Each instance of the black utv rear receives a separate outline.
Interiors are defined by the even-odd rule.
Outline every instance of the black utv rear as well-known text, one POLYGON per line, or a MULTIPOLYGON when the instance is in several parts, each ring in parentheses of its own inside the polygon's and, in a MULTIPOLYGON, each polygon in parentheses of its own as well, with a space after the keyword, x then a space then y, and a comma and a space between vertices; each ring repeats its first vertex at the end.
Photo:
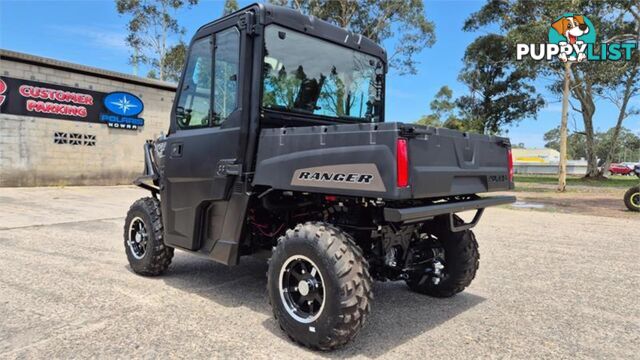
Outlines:
POLYGON ((370 313, 372 280, 404 280, 413 291, 437 297, 449 297, 463 290, 474 278, 479 262, 478 245, 471 230, 487 207, 514 202, 513 196, 480 197, 476 194, 513 189, 510 144, 507 138, 465 133, 429 127, 384 122, 384 77, 387 67, 385 51, 372 41, 291 9, 257 3, 200 28, 191 43, 188 58, 171 115, 168 135, 145 145, 145 174, 135 181, 154 195, 133 204, 125 224, 125 247, 132 270, 144 275, 158 275, 168 269, 175 248, 203 255, 227 265, 236 265, 242 256, 270 250, 268 292, 276 319, 294 341, 315 349, 330 350, 347 343, 358 333, 370 313), (465 222, 455 213, 475 209, 473 220, 465 222))

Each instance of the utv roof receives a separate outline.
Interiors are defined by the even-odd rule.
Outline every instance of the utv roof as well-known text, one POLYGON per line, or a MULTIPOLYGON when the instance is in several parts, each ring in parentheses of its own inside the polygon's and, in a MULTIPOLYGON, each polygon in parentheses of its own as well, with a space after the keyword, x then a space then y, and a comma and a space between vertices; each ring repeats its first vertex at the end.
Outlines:
POLYGON ((210 26, 214 25, 240 13, 253 10, 257 18, 256 22, 262 24, 266 25, 274 23, 279 25, 285 27, 323 39, 372 55, 379 57, 386 64, 387 62, 386 51, 380 46, 373 41, 361 35, 354 33, 313 16, 304 15, 298 10, 270 4, 255 3, 214 21, 203 26, 197 31, 196 36, 204 35, 210 26))

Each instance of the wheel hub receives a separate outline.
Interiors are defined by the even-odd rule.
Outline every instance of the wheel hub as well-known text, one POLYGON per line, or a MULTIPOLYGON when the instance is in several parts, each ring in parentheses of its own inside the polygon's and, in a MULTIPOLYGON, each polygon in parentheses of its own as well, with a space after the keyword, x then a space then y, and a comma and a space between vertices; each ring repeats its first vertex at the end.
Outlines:
POLYGON ((308 295, 310 290, 309 283, 306 281, 303 280, 299 282, 298 287, 298 291, 302 296, 306 296, 308 295))
POLYGON ((325 302, 324 285, 322 275, 314 262, 305 256, 299 255, 295 255, 286 260, 281 269, 279 279, 279 284, 280 296, 285 309, 296 321, 303 323, 309 323, 314 321, 321 315, 325 302))
POLYGON ((142 218, 136 216, 131 222, 129 226, 127 243, 132 255, 137 259, 141 259, 145 256, 148 239, 148 236, 145 224, 142 218))

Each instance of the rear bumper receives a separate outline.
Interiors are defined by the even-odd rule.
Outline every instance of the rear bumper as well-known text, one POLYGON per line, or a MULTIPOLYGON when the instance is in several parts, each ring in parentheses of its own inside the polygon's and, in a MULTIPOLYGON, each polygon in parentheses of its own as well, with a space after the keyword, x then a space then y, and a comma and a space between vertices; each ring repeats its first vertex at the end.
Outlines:
POLYGON ((430 219, 436 216, 455 213, 470 210, 483 209, 487 207, 513 203, 516 199, 515 196, 496 196, 492 197, 487 197, 471 200, 456 202, 451 202, 417 207, 403 208, 384 208, 384 219, 389 222, 417 222, 430 219))

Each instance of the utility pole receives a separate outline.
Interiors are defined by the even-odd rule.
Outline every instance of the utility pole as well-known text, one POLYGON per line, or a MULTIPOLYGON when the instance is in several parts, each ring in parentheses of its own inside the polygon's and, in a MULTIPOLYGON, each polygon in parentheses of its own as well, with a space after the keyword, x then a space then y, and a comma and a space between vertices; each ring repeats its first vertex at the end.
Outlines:
POLYGON ((570 70, 571 64, 568 60, 565 64, 563 96, 562 101, 562 110, 560 132, 560 146, 559 173, 557 192, 563 192, 566 190, 566 183, 567 149, 567 134, 568 112, 569 102, 570 80, 570 70))

